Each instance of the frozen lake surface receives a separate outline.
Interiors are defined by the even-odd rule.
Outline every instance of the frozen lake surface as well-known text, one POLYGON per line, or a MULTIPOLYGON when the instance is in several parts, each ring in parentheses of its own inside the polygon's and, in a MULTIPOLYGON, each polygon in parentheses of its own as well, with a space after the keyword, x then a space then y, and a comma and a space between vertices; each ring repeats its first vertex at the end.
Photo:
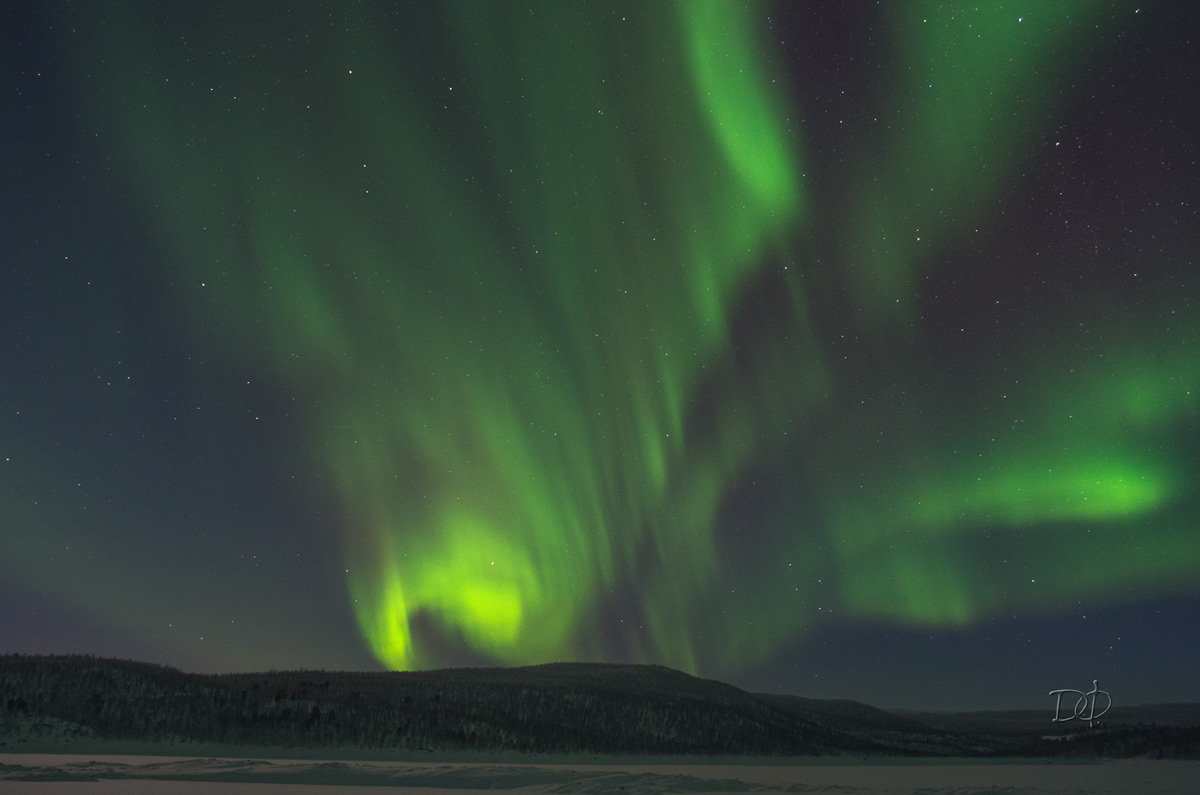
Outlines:
POLYGON ((161 791, 165 781, 177 793, 363 792, 363 788, 386 787, 406 792, 450 793, 498 790, 520 793, 676 792, 681 793, 767 791, 863 793, 908 793, 969 795, 973 793, 1158 793, 1192 795, 1200 778, 1200 761, 1119 760, 1075 762, 1055 760, 976 761, 971 760, 845 759, 764 760, 761 764, 715 759, 711 764, 662 762, 646 759, 630 763, 624 761, 571 763, 513 761, 495 755, 475 761, 368 761, 59 754, 0 754, 0 788, 6 792, 55 793, 116 793, 161 791))

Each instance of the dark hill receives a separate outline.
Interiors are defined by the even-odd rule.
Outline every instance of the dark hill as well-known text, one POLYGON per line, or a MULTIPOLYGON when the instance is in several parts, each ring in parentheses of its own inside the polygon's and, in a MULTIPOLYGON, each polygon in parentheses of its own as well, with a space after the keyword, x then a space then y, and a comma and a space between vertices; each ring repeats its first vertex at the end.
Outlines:
MULTIPOLYGON (((0 750, 56 746, 84 738, 161 745, 182 743, 312 748, 688 755, 798 755, 831 754, 982 755, 1001 753, 1064 753, 1064 743, 1049 746, 1035 735, 989 732, 985 724, 934 727, 915 716, 900 716, 859 703, 761 695, 657 666, 589 664, 555 664, 526 667, 391 673, 358 673, 306 671, 219 675, 189 674, 161 666, 80 656, 60 657, 0 655, 0 750)), ((1196 738, 1169 736, 1174 748, 1194 748, 1196 738)), ((1088 745, 1088 753, 1104 753, 1102 746, 1088 745)))

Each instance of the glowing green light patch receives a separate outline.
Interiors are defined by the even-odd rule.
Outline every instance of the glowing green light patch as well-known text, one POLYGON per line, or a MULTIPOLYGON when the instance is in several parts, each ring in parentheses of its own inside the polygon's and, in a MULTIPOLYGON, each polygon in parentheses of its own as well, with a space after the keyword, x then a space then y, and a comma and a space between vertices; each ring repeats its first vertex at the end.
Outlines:
POLYGON ((371 592, 356 579, 351 579, 350 583, 354 609, 361 631, 378 659, 391 669, 406 670, 414 666, 413 647, 408 618, 409 614, 402 587, 394 567, 385 565, 385 570, 371 585, 380 589, 378 594, 371 592))
POLYGON ((771 83, 762 66, 760 54, 763 46, 750 26, 754 15, 720 0, 699 0, 680 4, 680 14, 686 29, 688 49, 699 98, 707 111, 712 131, 737 174, 765 209, 793 211, 800 198, 794 181, 795 165, 781 121, 787 114, 768 90, 771 83))

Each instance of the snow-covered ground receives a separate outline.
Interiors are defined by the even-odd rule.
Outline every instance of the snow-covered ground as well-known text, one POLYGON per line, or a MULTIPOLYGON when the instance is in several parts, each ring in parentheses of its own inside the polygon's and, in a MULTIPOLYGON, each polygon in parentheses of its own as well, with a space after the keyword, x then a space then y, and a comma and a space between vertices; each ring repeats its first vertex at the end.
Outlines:
POLYGON ((681 764, 652 762, 596 764, 505 762, 501 756, 473 762, 400 761, 354 761, 41 754, 0 754, 0 790, 51 795, 58 793, 114 793, 170 791, 196 794, 297 792, 362 793, 364 788, 385 786, 407 792, 451 793, 498 789, 519 793, 673 792, 678 793, 757 791, 836 791, 840 793, 1014 793, 1193 793, 1200 778, 1200 761, 1127 760, 1094 762, 1017 761, 977 763, 969 760, 815 759, 783 764, 773 760, 760 764, 681 764))

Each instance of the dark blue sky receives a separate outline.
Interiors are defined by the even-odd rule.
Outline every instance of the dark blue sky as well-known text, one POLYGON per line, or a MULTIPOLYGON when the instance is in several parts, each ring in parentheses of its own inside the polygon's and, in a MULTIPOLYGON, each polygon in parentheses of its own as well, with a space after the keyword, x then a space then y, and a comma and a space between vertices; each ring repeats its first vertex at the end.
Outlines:
POLYGON ((918 708, 1047 708, 1049 690, 1101 683, 1118 704, 1200 700, 1200 415, 1200 309, 1195 13, 1187 3, 1080 3, 1008 12, 919 4, 472 4, 310 3, 288 11, 220 2, 192 10, 116 3, 0 2, 0 652, 90 653, 155 661, 194 671, 530 663, 572 658, 661 663, 754 689, 918 708))

